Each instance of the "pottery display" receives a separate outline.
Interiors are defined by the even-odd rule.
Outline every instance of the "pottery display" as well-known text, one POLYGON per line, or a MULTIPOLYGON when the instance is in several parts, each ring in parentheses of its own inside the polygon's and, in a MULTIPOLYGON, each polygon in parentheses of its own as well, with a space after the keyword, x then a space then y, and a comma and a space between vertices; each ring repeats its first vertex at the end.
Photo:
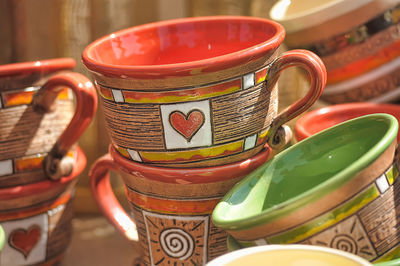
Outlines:
POLYGON ((86 163, 86 158, 81 150, 77 147, 74 162, 74 166, 70 175, 56 180, 45 180, 33 183, 7 188, 0 188, 0 225, 4 230, 4 234, 6 242, 1 252, 0 259, 0 265, 14 266, 27 265, 56 265, 62 258, 70 242, 72 230, 71 220, 73 216, 72 202, 74 185, 77 183, 77 177, 85 167, 86 163))
POLYGON ((207 266, 239 266, 248 265, 259 266, 266 265, 267 261, 269 265, 292 266, 317 266, 321 265, 328 266, 371 266, 373 265, 366 260, 353 254, 339 250, 325 247, 321 247, 306 245, 269 245, 267 246, 251 247, 238 250, 220 257, 208 263, 207 266))
POLYGON ((90 80, 81 74, 72 71, 76 61, 68 58, 59 58, 32 62, 27 62, 4 65, 0 65, 0 120, 3 124, 0 128, 0 188, 26 184, 49 179, 58 179, 71 173, 73 166, 73 157, 76 152, 72 149, 93 118, 97 107, 97 99, 96 92, 90 80), (75 97, 71 97, 71 91, 75 97))
POLYGON ((398 257, 399 244, 396 211, 398 203, 397 196, 400 182, 396 182, 399 172, 397 164, 393 162, 395 153, 398 124, 397 119, 388 114, 373 114, 352 119, 318 133, 290 147, 276 156, 235 185, 214 209, 212 220, 215 225, 227 231, 242 247, 269 244, 289 244, 293 243, 319 245, 340 249, 353 253, 370 261, 385 261, 398 257))
MULTIPOLYGON (((386 113, 394 116, 400 124, 400 105, 377 103, 363 102, 361 103, 351 103, 339 104, 321 108, 311 111, 307 113, 297 120, 294 129, 296 139, 300 141, 314 134, 345 121, 361 116, 376 113, 386 113)), ((400 143, 400 136, 398 133, 397 142, 400 143)))
POLYGON ((282 26, 269 20, 251 17, 220 16, 177 19, 138 26, 113 33, 90 44, 83 52, 83 62, 92 74, 101 100, 107 129, 113 144, 122 156, 137 162, 159 166, 183 168, 214 166, 240 161, 255 155, 268 143, 271 148, 276 149, 284 146, 288 140, 287 134, 282 125, 308 109, 319 97, 326 82, 326 74, 324 65, 316 55, 308 51, 294 50, 278 55, 276 51, 284 39, 285 32, 282 26), (276 83, 282 70, 291 66, 300 66, 310 75, 311 84, 308 93, 281 113, 277 114, 278 101, 276 83))
POLYGON ((266 161, 270 154, 270 149, 266 148, 251 158, 238 162, 221 166, 202 168, 185 168, 179 169, 149 166, 134 162, 120 155, 111 145, 110 153, 97 160, 90 170, 90 176, 93 195, 101 211, 116 228, 130 240, 139 240, 141 249, 140 262, 146 265, 165 265, 184 264, 203 265, 208 261, 227 252, 226 241, 226 232, 214 226, 211 221, 210 216, 216 204, 228 191, 232 186, 266 161), (125 213, 114 196, 109 181, 109 171, 115 171, 121 176, 126 188, 126 196, 129 202, 133 214, 132 218, 125 213))
POLYGON ((302 48, 315 52, 323 61, 327 70, 327 87, 320 99, 331 104, 339 103, 369 101, 378 102, 391 102, 400 98, 399 62, 400 50, 399 30, 400 14, 400 3, 396 0, 371 0, 350 2, 341 0, 315 1, 310 0, 304 1, 287 1, 281 0, 271 9, 270 14, 272 18, 286 26, 288 33, 286 43, 289 48, 302 48))

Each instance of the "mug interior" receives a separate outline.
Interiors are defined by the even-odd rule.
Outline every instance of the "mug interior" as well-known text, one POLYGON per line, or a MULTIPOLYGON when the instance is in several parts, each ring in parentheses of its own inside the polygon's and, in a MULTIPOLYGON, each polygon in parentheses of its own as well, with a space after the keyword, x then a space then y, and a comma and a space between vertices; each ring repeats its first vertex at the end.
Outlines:
POLYGON ((189 19, 184 19, 176 21, 149 24, 132 28, 115 33, 98 41, 91 45, 85 54, 90 59, 102 64, 129 66, 142 66, 174 64, 208 59, 233 53, 244 50, 268 41, 280 31, 279 27, 274 23, 259 19, 226 17, 228 18, 209 17, 211 18, 189 19))
POLYGON ((214 210, 213 219, 217 226, 233 228, 266 221, 277 218, 275 211, 280 212, 284 210, 292 211, 294 204, 306 204, 313 197, 320 197, 345 183, 380 156, 385 149, 389 147, 397 135, 398 125, 394 117, 384 114, 361 117, 341 124, 319 133, 305 140, 294 145, 278 155, 241 181, 224 197, 214 210))

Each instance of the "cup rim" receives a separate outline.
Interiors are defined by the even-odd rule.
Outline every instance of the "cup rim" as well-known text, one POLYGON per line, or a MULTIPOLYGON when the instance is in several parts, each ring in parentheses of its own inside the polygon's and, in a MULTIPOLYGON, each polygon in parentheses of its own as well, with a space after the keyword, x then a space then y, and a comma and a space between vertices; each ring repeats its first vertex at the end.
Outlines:
POLYGON ((3 188, 0 189, 0 200, 19 198, 42 193, 44 191, 56 190, 60 187, 66 186, 79 176, 79 175, 84 169, 86 165, 86 157, 82 150, 78 147, 76 147, 76 158, 74 166, 72 171, 70 175, 61 178, 57 180, 51 180, 49 179, 33 183, 3 188))
POLYGON ((318 109, 313 110, 305 114, 296 121, 294 128, 295 136, 298 141, 302 140, 314 134, 309 131, 307 125, 316 117, 320 117, 339 116, 343 113, 350 113, 359 110, 363 110, 363 111, 371 109, 371 114, 376 113, 385 113, 387 110, 400 113, 400 106, 394 104, 382 103, 362 102, 357 103, 346 103, 323 107, 318 109))
POLYGON ((284 250, 314 251, 327 253, 340 256, 345 257, 355 262, 357 262, 361 265, 366 266, 372 265, 371 263, 364 259, 351 253, 336 249, 319 246, 311 245, 298 244, 278 245, 272 244, 274 245, 265 245, 261 246, 249 247, 233 251, 229 253, 223 255, 213 260, 206 264, 206 266, 215 266, 226 265, 226 263, 232 262, 237 259, 249 254, 255 254, 263 252, 270 252, 284 250))
POLYGON ((254 169, 263 163, 268 160, 271 150, 268 146, 264 146, 264 149, 252 157, 241 161, 223 165, 194 168, 175 168, 152 166, 147 164, 134 162, 124 157, 111 145, 109 147, 109 152, 114 161, 126 172, 131 173, 140 173, 141 175, 145 174, 148 179, 169 183, 193 184, 214 182, 227 180, 248 174, 250 170, 254 169))
POLYGON ((85 66, 91 71, 99 73, 106 76, 128 78, 133 78, 138 77, 152 79, 161 77, 180 76, 191 75, 194 69, 202 72, 210 65, 214 71, 230 68, 239 65, 243 62, 247 63, 260 57, 270 51, 277 49, 282 42, 285 36, 285 29, 279 23, 266 19, 247 16, 205 16, 203 17, 194 17, 174 19, 150 23, 136 26, 121 30, 102 37, 93 42, 86 47, 82 54, 82 60, 85 66), (107 42, 116 37, 122 36, 131 32, 179 24, 183 24, 205 22, 210 22, 212 21, 243 21, 256 22, 271 25, 276 31, 275 35, 263 42, 253 46, 231 53, 210 58, 179 63, 152 65, 140 65, 136 66, 128 65, 117 65, 100 62, 92 57, 93 51, 101 44, 107 42))
POLYGON ((68 69, 73 69, 76 64, 75 60, 71 58, 53 58, 55 59, 50 59, 34 61, 15 63, 10 64, 0 65, 0 76, 8 76, 20 74, 44 73, 68 69))
MULTIPOLYGON (((340 127, 347 127, 356 121, 368 120, 375 119, 383 120, 388 124, 388 128, 380 140, 357 160, 353 162, 347 167, 327 180, 316 186, 302 193, 279 204, 275 205, 273 209, 269 208, 251 216, 241 217, 233 219, 222 219, 219 211, 225 207, 223 203, 236 191, 240 188, 241 184, 247 182, 247 179, 252 178, 252 175, 247 176, 229 191, 220 201, 215 208, 212 214, 212 220, 215 225, 226 230, 236 231, 250 229, 263 224, 271 222, 286 216, 298 209, 306 205, 310 202, 315 202, 323 196, 333 191, 338 188, 351 177, 355 176, 366 168, 380 156, 384 153, 384 152, 396 139, 399 126, 397 119, 392 115, 381 113, 362 116, 352 119, 339 124, 319 132, 297 143, 283 151, 264 164, 270 164, 301 146, 305 146, 316 138, 326 135, 340 127)), ((257 169, 254 173, 257 174, 257 169)))

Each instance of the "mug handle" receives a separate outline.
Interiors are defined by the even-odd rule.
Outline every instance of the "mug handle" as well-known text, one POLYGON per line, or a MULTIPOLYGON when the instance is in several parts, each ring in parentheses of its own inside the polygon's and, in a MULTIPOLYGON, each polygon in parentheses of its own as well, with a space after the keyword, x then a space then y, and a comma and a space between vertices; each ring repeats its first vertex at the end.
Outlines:
POLYGON ((305 96, 292 104, 280 113, 275 118, 271 124, 268 140, 268 145, 274 149, 279 149, 286 144, 287 137, 288 131, 282 126, 286 123, 310 108, 321 95, 325 86, 327 79, 327 75, 325 66, 320 58, 315 54, 306 50, 299 49, 288 51, 279 56, 272 64, 268 71, 266 80, 268 89, 272 90, 278 79, 282 71, 288 67, 297 66, 301 67, 307 71, 310 78, 310 88, 305 96))
POLYGON ((66 159, 62 160, 71 147, 75 144, 91 122, 96 112, 97 106, 97 96, 96 91, 91 81, 82 74, 73 72, 67 72, 54 75, 38 90, 33 99, 33 106, 36 111, 41 112, 51 112, 53 108, 53 104, 59 93, 66 87, 70 88, 73 92, 76 100, 75 113, 68 125, 58 139, 43 161, 45 174, 51 179, 56 180, 64 176, 69 175, 73 167, 73 161, 66 159))
POLYGON ((121 206, 114 194, 110 184, 109 175, 109 171, 114 170, 112 171, 120 172, 119 168, 110 155, 111 154, 106 154, 95 162, 91 168, 89 174, 91 190, 95 200, 99 208, 103 214, 117 230, 125 236, 129 241, 138 241, 138 234, 135 223, 121 206))

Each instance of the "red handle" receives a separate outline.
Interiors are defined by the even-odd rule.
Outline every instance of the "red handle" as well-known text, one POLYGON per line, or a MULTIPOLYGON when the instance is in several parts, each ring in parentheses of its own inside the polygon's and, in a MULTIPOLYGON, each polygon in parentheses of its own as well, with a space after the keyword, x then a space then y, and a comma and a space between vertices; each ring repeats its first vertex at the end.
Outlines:
POLYGON ((76 105, 75 113, 70 122, 64 131, 60 136, 44 161, 45 174, 52 179, 58 179, 69 174, 72 170, 73 162, 66 160, 62 160, 70 148, 75 144, 91 122, 95 114, 97 107, 97 98, 96 91, 91 81, 82 74, 71 72, 53 75, 35 95, 33 103, 34 107, 38 110, 43 110, 47 112, 50 110, 57 96, 65 87, 69 87, 75 93, 76 105))
POLYGON ((116 228, 120 232, 129 240, 136 241, 138 240, 138 235, 136 225, 121 206, 115 196, 112 190, 109 179, 109 171, 112 170, 119 172, 119 168, 110 155, 107 154, 97 160, 91 168, 89 174, 92 193, 97 204, 103 214, 116 228))
POLYGON ((306 95, 292 104, 280 113, 274 120, 271 125, 268 143, 271 148, 279 148, 284 141, 284 136, 280 134, 281 130, 279 130, 281 126, 310 108, 321 95, 326 84, 327 79, 327 75, 325 66, 320 58, 312 52, 306 50, 302 50, 292 50, 284 53, 273 62, 271 68, 269 69, 267 83, 268 88, 272 89, 276 83, 282 71, 288 67, 297 66, 304 68, 310 77, 310 89, 306 95))

